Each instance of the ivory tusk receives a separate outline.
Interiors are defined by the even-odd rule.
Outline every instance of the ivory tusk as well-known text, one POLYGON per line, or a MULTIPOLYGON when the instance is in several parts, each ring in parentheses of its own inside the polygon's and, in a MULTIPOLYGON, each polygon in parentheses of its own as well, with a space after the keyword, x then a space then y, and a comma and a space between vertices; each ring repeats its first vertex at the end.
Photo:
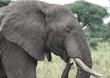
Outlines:
MULTIPOLYGON (((88 72, 94 76, 98 78, 101 78, 106 77, 104 75, 97 73, 85 65, 81 59, 77 58, 75 58, 76 63, 81 67, 87 72, 88 72)), ((73 59, 74 59, 74 58, 73 57, 73 59)))
POLYGON ((70 60, 70 63, 74 63, 74 60, 70 58, 69 62, 70 60))

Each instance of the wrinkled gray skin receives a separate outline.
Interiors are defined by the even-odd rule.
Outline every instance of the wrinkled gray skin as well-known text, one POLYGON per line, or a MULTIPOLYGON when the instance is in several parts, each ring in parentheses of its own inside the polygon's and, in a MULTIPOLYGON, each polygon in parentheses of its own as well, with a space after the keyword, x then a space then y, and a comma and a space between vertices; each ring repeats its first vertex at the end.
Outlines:
POLYGON ((37 60, 32 57, 28 54, 27 53, 27 52, 18 45, 15 43, 8 41, 10 40, 5 39, 5 37, 0 34, 0 59, 1 57, 0 62, 1 60, 0 65, 1 66, 2 64, 4 68, 3 68, 0 69, 3 71, 3 72, 0 73, 0 78, 7 78, 8 75, 8 78, 29 78, 33 77, 31 78, 36 78, 36 70, 37 60), (4 71, 4 70, 5 68, 5 72, 4 71), (6 75, 5 73, 6 72, 6 75))
MULTIPOLYGON (((1 29, 0 32, 0 56, 1 64, 3 64, 4 69, 8 78, 36 78, 36 71, 37 61, 43 61, 45 58, 45 53, 47 54, 47 58, 52 54, 49 54, 52 52, 55 54, 61 57, 61 59, 65 61, 67 63, 69 60, 69 58, 79 58, 90 68, 92 68, 92 61, 91 54, 89 49, 82 29, 80 25, 70 9, 62 5, 50 4, 44 2, 38 1, 13 1, 7 6, 0 11, 0 25, 1 29), (51 52, 49 53, 47 51, 51 52)), ((77 64, 77 68, 78 66, 76 78, 90 78, 90 74, 86 72, 78 65, 77 64)), ((49 62, 50 60, 51 62, 51 56, 50 58, 49 62)))

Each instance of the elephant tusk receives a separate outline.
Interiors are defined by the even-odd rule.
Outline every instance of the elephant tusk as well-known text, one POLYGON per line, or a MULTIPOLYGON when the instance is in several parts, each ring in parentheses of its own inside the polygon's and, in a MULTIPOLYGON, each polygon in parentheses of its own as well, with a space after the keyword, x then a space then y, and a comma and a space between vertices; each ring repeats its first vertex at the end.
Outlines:
POLYGON ((70 63, 74 63, 74 60, 70 58, 69 62, 70 60, 70 63))
POLYGON ((88 67, 87 68, 87 64, 86 66, 81 59, 77 58, 73 59, 75 60, 77 64, 81 67, 87 72, 88 72, 94 76, 98 78, 101 78, 106 77, 104 75, 97 73, 88 67))

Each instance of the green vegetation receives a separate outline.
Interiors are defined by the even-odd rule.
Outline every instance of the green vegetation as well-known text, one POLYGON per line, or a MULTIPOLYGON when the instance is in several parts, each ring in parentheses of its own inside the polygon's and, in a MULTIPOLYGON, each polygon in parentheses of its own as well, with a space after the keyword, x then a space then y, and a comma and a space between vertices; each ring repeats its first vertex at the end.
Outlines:
MULTIPOLYGON (((106 42, 100 42, 101 38, 97 38, 93 39, 93 38, 89 40, 91 41, 89 42, 88 40, 88 46, 90 43, 90 42, 94 41, 99 41, 98 43, 97 50, 95 50, 91 48, 90 48, 93 61, 93 65, 92 69, 99 73, 100 73, 106 76, 106 78, 110 78, 110 73, 109 75, 110 71, 110 50, 109 46, 110 48, 110 43, 106 42)), ((59 58, 61 57, 55 56, 53 53, 52 56, 52 62, 48 62, 46 58, 45 61, 42 61, 38 62, 38 65, 36 70, 37 72, 37 77, 40 78, 61 78, 61 75, 66 65, 66 63, 59 58)), ((69 73, 69 78, 75 78, 77 69, 76 65, 74 64, 71 68, 70 72, 69 73)), ((91 76, 91 78, 96 78, 92 76, 91 76)))
POLYGON ((11 1, 12 0, 0 0, 0 7, 7 6, 11 1))
POLYGON ((109 16, 108 12, 107 11, 106 7, 103 7, 99 5, 84 1, 76 1, 73 3, 65 4, 65 6, 69 7, 75 15, 76 13, 77 15, 78 20, 81 24, 82 22, 82 27, 86 27, 85 26, 90 28, 91 31, 94 32, 97 30, 94 28, 96 25, 99 25, 103 23, 103 20, 102 19, 109 16))

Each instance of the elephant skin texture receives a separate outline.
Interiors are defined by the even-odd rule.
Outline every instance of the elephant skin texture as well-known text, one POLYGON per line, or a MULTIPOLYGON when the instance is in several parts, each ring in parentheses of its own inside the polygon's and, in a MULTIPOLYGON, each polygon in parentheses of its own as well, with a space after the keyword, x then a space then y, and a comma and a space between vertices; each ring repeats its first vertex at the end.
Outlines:
MULTIPOLYGON (((0 50, 1 65, 3 65, 6 75, 9 78, 36 78, 36 71, 37 61, 41 61, 45 60, 45 56, 47 57, 48 61, 52 61, 51 52, 58 56, 60 56, 61 59, 67 63, 67 68, 68 72, 66 72, 67 75, 70 69, 71 65, 72 64, 68 65, 69 58, 77 58, 81 59, 84 63, 86 65, 90 68, 92 69, 92 62, 91 53, 87 44, 85 36, 81 26, 80 25, 77 19, 74 15, 72 11, 67 7, 62 5, 52 4, 40 1, 13 1, 7 6, 0 9, 0 33, 1 37, 0 50)), ((91 74, 82 69, 76 62, 77 68, 77 73, 76 78, 90 78, 91 74)), ((64 77, 64 78, 68 78, 66 77, 68 76, 64 77)), ((65 73, 65 70, 64 71, 63 73, 65 73)))
POLYGON ((0 67, 0 71, 1 70, 4 72, 1 72, 0 75, 1 76, 0 78, 6 78, 7 78, 8 75, 8 78, 32 78, 36 78, 36 70, 37 60, 33 58, 33 57, 28 54, 27 53, 23 48, 15 43, 11 42, 5 38, 5 37, 0 34, 0 52, 1 56, 0 54, 1 57, 0 62, 1 60, 0 65, 1 66, 2 64, 3 68, 2 69, 0 67), (6 74, 4 73, 6 72, 6 74), (2 74, 4 75, 1 75, 2 74), (4 71, 5 70, 5 72, 4 71))

